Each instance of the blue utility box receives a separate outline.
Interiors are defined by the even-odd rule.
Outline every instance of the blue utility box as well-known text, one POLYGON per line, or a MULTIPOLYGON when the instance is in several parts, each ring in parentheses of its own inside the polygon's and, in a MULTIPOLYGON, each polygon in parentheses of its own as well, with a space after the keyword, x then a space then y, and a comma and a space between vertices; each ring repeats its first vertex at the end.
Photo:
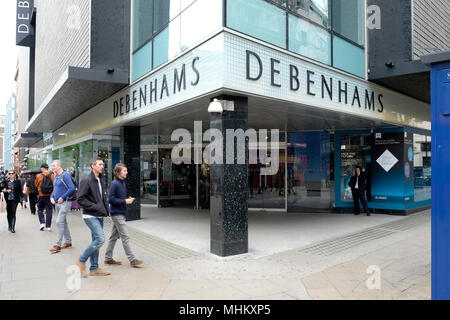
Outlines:
POLYGON ((450 51, 448 51, 422 57, 422 62, 431 65, 431 110, 432 132, 432 267, 432 300, 450 300, 450 51))

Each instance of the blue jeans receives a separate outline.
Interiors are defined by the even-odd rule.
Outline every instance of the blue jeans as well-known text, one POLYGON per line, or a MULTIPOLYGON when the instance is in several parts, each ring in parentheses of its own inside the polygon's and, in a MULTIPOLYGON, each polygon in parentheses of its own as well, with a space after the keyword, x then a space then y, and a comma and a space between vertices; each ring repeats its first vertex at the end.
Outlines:
POLYGON ((90 271, 98 270, 98 266, 99 248, 103 245, 105 241, 105 237, 103 231, 103 218, 90 218, 88 219, 84 219, 84 221, 91 231, 92 237, 92 242, 82 254, 79 258, 79 261, 85 263, 90 257, 90 271))

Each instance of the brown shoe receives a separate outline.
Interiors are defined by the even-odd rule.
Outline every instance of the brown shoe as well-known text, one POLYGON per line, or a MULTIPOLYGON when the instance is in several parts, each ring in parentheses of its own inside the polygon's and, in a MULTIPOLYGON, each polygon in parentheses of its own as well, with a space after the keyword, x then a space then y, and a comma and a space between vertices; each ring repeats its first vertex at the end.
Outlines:
POLYGON ((62 247, 56 246, 52 247, 49 251, 52 253, 56 253, 60 252, 61 248, 62 247))
POLYGON ((137 267, 143 264, 143 261, 136 259, 134 259, 134 260, 130 262, 131 267, 137 267))
POLYGON ((90 276, 105 276, 110 275, 110 273, 99 268, 90 272, 90 276))
POLYGON ((77 259, 76 264, 79 267, 81 276, 85 278, 88 276, 86 270, 86 264, 82 262, 81 263, 79 259, 77 259))
POLYGON ((61 249, 71 248, 72 246, 72 244, 66 243, 65 244, 61 246, 61 249))
POLYGON ((104 263, 108 265, 121 265, 122 263, 121 261, 117 261, 113 259, 109 260, 105 260, 104 263))

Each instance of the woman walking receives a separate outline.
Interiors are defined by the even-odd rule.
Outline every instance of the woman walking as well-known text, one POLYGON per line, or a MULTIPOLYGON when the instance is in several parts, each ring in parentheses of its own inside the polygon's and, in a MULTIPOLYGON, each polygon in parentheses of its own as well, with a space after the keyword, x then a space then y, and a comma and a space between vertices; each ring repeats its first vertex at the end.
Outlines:
POLYGON ((17 207, 23 196, 20 180, 17 178, 16 173, 12 170, 7 172, 6 186, 4 190, 4 194, 6 202, 7 212, 8 225, 10 233, 15 233, 16 213, 17 207))
MULTIPOLYGON (((25 208, 27 208, 28 197, 26 193, 22 192, 22 197, 20 202, 23 210, 24 207, 25 208)), ((20 181, 22 190, 24 190, 24 187, 28 187, 26 183, 26 180, 23 174, 21 174, 20 177, 20 181)))
POLYGON ((32 216, 36 214, 36 207, 38 200, 38 196, 39 194, 38 189, 35 185, 36 175, 35 173, 31 173, 26 180, 26 184, 28 188, 29 205, 32 216))

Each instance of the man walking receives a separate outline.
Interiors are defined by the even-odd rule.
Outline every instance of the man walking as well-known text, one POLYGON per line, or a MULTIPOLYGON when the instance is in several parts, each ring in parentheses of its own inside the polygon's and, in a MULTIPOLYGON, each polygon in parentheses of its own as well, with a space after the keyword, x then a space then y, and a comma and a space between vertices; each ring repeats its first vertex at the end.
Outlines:
POLYGON ((42 173, 37 175, 36 179, 35 184, 38 189, 39 193, 38 208, 38 214, 40 222, 40 230, 43 231, 45 227, 49 231, 51 231, 52 214, 53 208, 52 203, 51 205, 50 197, 53 191, 53 186, 54 174, 50 173, 48 164, 43 163, 40 168, 42 173), (45 208, 45 216, 43 214, 45 208))
POLYGON ((56 224, 58 228, 58 233, 56 243, 50 250, 51 253, 56 253, 63 249, 72 247, 72 241, 66 217, 71 207, 71 202, 67 198, 75 191, 75 187, 69 174, 63 171, 61 160, 55 160, 52 164, 52 170, 55 174, 54 183, 54 189, 50 199, 51 203, 55 205, 57 216, 56 224), (66 242, 62 245, 63 236, 66 242))
POLYGON ((127 189, 124 181, 127 177, 127 168, 124 164, 118 163, 114 169, 114 174, 115 178, 112 182, 110 188, 109 195, 110 211, 113 224, 112 232, 109 241, 105 256, 105 264, 112 265, 121 265, 121 262, 113 260, 113 252, 116 241, 120 238, 122 241, 123 248, 132 267, 137 267, 143 263, 143 261, 136 259, 130 248, 129 239, 130 239, 125 217, 127 209, 126 206, 132 204, 135 199, 127 197, 127 189))
POLYGON ((91 231, 92 241, 76 262, 77 265, 80 269, 80 273, 82 277, 87 277, 86 266, 86 261, 90 258, 90 276, 103 276, 110 275, 110 273, 99 268, 98 261, 100 247, 104 244, 105 238, 103 230, 103 218, 109 216, 109 209, 105 189, 102 183, 102 173, 104 169, 104 161, 100 158, 95 158, 90 163, 92 172, 81 181, 77 195, 78 202, 83 209, 83 217, 84 221, 91 231))
POLYGON ((366 192, 366 178, 363 172, 361 167, 357 166, 350 181, 349 180, 348 186, 351 187, 354 204, 354 209, 355 215, 360 215, 360 207, 359 202, 361 202, 368 217, 370 213, 367 203, 365 194, 366 192))

